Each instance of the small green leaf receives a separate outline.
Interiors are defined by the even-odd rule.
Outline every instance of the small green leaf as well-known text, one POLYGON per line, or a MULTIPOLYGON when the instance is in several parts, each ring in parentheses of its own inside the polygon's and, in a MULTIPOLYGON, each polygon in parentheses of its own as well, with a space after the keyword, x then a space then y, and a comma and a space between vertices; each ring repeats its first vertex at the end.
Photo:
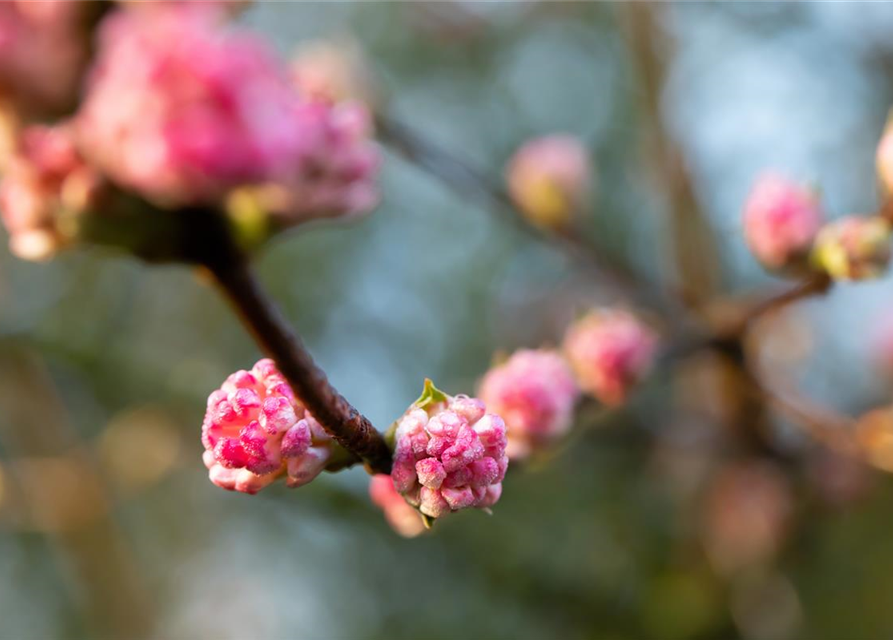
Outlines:
POLYGON ((424 410, 431 406, 448 400, 448 396, 443 392, 436 388, 431 380, 426 378, 424 388, 422 394, 413 404, 424 410))
POLYGON ((435 522, 435 518, 433 518, 425 514, 420 514, 422 519, 423 524, 426 530, 431 530, 435 522))

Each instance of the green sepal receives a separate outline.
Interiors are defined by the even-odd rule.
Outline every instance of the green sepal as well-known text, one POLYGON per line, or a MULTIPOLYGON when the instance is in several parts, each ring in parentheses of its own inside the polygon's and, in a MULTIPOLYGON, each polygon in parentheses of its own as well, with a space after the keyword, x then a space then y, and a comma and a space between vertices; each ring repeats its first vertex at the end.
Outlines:
POLYGON ((413 404, 419 408, 425 410, 429 407, 436 404, 448 401, 448 396, 436 387, 430 379, 426 378, 423 391, 421 395, 413 404))

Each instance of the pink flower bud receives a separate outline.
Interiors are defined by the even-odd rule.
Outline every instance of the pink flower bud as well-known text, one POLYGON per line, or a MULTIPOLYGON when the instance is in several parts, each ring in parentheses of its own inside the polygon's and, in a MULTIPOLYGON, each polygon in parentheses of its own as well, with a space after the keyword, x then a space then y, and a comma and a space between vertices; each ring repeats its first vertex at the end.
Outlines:
POLYGON ((202 431, 202 441, 205 448, 204 460, 212 482, 224 488, 253 494, 285 474, 288 486, 295 487, 308 483, 324 469, 332 454, 333 441, 297 400, 272 360, 265 359, 258 362, 251 371, 240 371, 231 375, 220 388, 210 395, 202 431))
POLYGON ((484 376, 478 393, 488 409, 504 419, 508 432, 508 456, 513 459, 520 459, 564 434, 570 428, 574 406, 579 393, 570 368, 558 353, 548 350, 524 350, 516 352, 505 362, 493 368, 484 376))
POLYGON ((813 241, 821 225, 823 216, 816 195, 809 190, 778 175, 766 174, 758 179, 753 187, 744 207, 744 231, 747 242, 754 254, 763 265, 772 269, 779 269, 790 266, 807 257, 813 241))
POLYGON ((505 451, 507 442, 505 425, 499 416, 485 413, 480 401, 463 396, 451 397, 439 391, 427 380, 424 394, 406 412, 396 426, 394 459, 391 477, 396 491, 428 518, 437 518, 468 507, 487 508, 498 500, 508 461, 505 451))
POLYGON ((793 497, 789 483, 775 464, 763 461, 747 461, 729 465, 720 471, 714 479, 706 498, 702 529, 706 551, 709 559, 720 572, 730 574, 770 561, 780 549, 789 528, 793 507, 793 497))
POLYGON ((355 217, 370 212, 380 201, 380 193, 377 181, 380 159, 378 148, 372 142, 372 119, 367 107, 359 103, 342 103, 334 105, 316 101, 306 101, 296 109, 296 119, 304 133, 292 170, 278 182, 265 185, 258 190, 262 206, 274 214, 276 222, 284 226, 294 225, 313 218, 330 217, 355 217))
POLYGON ((191 4, 159 6, 150 11, 118 10, 105 21, 100 32, 98 55, 78 122, 85 155, 116 181, 165 206, 217 201, 232 187, 269 180, 290 173, 304 142, 300 119, 295 115, 299 99, 284 70, 261 40, 222 25, 223 14, 215 5, 191 4))
POLYGON ((833 278, 839 280, 859 280, 879 277, 887 270, 891 256, 891 228, 888 222, 878 217, 847 216, 828 223, 820 231, 816 239, 812 257, 815 264, 833 278))
POLYGON ((310 42, 302 45, 293 58, 290 67, 293 80, 304 96, 311 100, 332 104, 350 101, 370 104, 374 102, 373 89, 369 70, 356 46, 351 42, 323 41, 310 42))
POLYGON ((52 127, 33 126, 23 130, 17 149, 10 158, 0 188, 0 217, 10 236, 10 250, 23 259, 40 260, 49 258, 66 242, 59 229, 58 220, 60 210, 65 209, 70 213, 76 213, 87 204, 85 196, 72 197, 72 193, 94 189, 100 181, 94 172, 85 165, 74 146, 71 129, 66 124, 52 127))
POLYGON ((86 32, 86 16, 93 9, 89 4, 56 0, 36 2, 32 0, 0 2, 0 94, 4 102, 12 102, 25 118, 57 116, 74 106, 82 73, 87 61, 89 38, 86 32))
POLYGON ((589 202, 592 188, 592 167, 587 151, 577 139, 568 135, 551 135, 527 141, 514 155, 507 166, 506 175, 509 192, 516 205, 532 224, 549 229, 560 229, 568 227, 575 217, 581 214, 589 202))
POLYGON ((392 528, 399 534, 408 538, 414 537, 424 532, 425 527, 419 512, 407 503, 404 499, 396 490, 391 476, 384 474, 376 474, 371 479, 369 489, 371 501, 384 511, 385 517, 392 528))
POLYGON ((564 352, 576 376, 580 387, 607 405, 615 406, 623 403, 629 391, 650 369, 653 363, 657 346, 657 338, 653 331, 628 312, 617 310, 598 310, 590 313, 572 325, 567 331, 563 346, 564 352))
POLYGON ((888 121, 876 151, 876 165, 879 179, 882 186, 887 194, 893 194, 893 122, 888 121))

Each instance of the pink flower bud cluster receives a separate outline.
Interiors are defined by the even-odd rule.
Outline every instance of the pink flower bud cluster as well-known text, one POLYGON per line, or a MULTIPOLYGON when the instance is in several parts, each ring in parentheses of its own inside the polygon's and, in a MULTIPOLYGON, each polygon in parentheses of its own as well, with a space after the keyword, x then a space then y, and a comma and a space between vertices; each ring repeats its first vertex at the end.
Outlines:
POLYGON ((502 482, 509 463, 505 452, 507 441, 505 424, 499 416, 487 413, 483 401, 465 396, 448 396, 435 389, 429 382, 422 397, 408 409, 396 426, 392 477, 396 490, 425 516, 437 518, 468 507, 487 508, 496 503, 501 495, 502 482))
POLYGON ((9 234, 10 250, 23 259, 41 260, 50 257, 65 242, 58 228, 58 215, 60 208, 67 208, 73 214, 86 205, 89 193, 97 187, 99 180, 94 171, 85 164, 75 148, 70 127, 65 124, 53 127, 33 126, 25 129, 19 139, 17 149, 9 159, 0 188, 0 217, 9 234))
POLYGON ((69 108, 76 97, 82 71, 87 61, 88 39, 84 25, 85 14, 94 9, 89 4, 60 0, 36 1, 30 0, 0 2, 0 96, 16 105, 19 111, 30 118, 55 114, 69 108))
POLYGON ((296 98, 283 71, 260 40, 222 27, 222 15, 212 6, 170 6, 151 11, 120 10, 105 21, 101 30, 98 57, 79 119, 85 154, 119 183, 138 190, 165 205, 214 200, 234 184, 252 182, 287 173, 300 142, 300 131, 294 115, 296 98))
POLYGON ((596 310, 574 323, 567 331, 563 345, 563 350, 581 389, 593 395, 604 404, 611 406, 621 405, 630 390, 652 367, 658 343, 656 334, 629 312, 618 310, 596 310))
POLYGON ((893 193, 893 120, 888 119, 888 121, 876 151, 876 164, 879 181, 884 190, 888 195, 893 193))
POLYGON ((535 225, 549 229, 565 229, 588 203, 592 186, 592 167, 588 152, 577 139, 571 136, 556 134, 533 139, 525 143, 510 160, 506 172, 509 193, 520 211, 535 225))
POLYGON ((295 168, 280 185, 281 202, 270 202, 269 208, 287 223, 313 217, 351 216, 365 213, 373 209, 380 201, 380 192, 375 180, 380 164, 380 157, 377 149, 369 141, 373 129, 370 112, 360 103, 348 102, 332 105, 317 101, 308 101, 299 106, 296 116, 303 134, 295 168))
POLYGON ((367 104, 374 102, 374 93, 369 69, 364 65, 362 57, 354 44, 349 41, 322 41, 306 43, 297 51, 290 64, 290 71, 294 82, 308 99, 333 104, 349 101, 354 101, 367 104))
POLYGON ((324 469, 333 452, 333 440, 296 399, 292 390, 271 359, 262 359, 249 371, 239 371, 229 376, 222 386, 210 395, 202 431, 202 440, 205 450, 203 457, 212 482, 223 488, 253 494, 285 474, 288 487, 298 487, 310 482, 324 469))
POLYGON ((822 228, 816 240, 813 252, 813 262, 833 278, 839 280, 859 280, 879 277, 887 270, 891 257, 891 225, 881 217, 847 216, 833 221, 822 228))
POLYGON ((774 174, 765 174, 757 180, 746 202, 744 210, 744 232, 747 243, 755 255, 763 265, 771 269, 780 269, 804 262, 822 222, 823 216, 816 195, 807 188, 774 174))
POLYGON ((276 213, 297 217, 351 213, 372 207, 377 201, 376 187, 377 153, 369 140, 369 117, 362 107, 324 104, 305 99, 291 81, 286 70, 258 38, 222 24, 223 13, 213 5, 194 3, 187 5, 163 5, 150 11, 122 10, 109 17, 101 29, 97 60, 77 122, 85 155, 118 183, 136 190, 158 205, 171 207, 203 203, 220 203, 238 188, 271 188, 288 205, 276 213))
POLYGON ((419 512, 407 503, 405 499, 396 490, 391 476, 386 474, 376 474, 371 478, 369 488, 370 498, 372 502, 383 510, 386 519, 392 528, 399 534, 408 538, 417 536, 424 532, 425 526, 419 512))
POLYGON ((508 432, 507 453, 511 459, 521 459, 566 433, 571 425, 574 408, 579 392, 570 368, 561 355, 553 350, 519 350, 505 362, 494 367, 484 376, 479 389, 479 396, 489 410, 504 419, 508 432))

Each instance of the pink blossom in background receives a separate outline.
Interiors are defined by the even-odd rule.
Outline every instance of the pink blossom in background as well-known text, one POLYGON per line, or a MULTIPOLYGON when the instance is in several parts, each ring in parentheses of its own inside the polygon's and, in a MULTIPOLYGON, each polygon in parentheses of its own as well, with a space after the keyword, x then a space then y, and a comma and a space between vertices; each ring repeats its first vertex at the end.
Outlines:
POLYGON ((396 489, 408 503, 430 518, 438 518, 468 507, 487 508, 496 503, 501 495, 502 482, 509 462, 505 452, 507 441, 505 424, 499 416, 487 413, 483 401, 465 396, 448 396, 435 389, 429 380, 422 398, 410 407, 396 425, 392 478, 396 489))
POLYGON ((653 331, 628 312, 619 310, 596 310, 574 323, 567 331, 563 345, 563 349, 581 389, 593 395, 604 404, 614 407, 624 402, 629 391, 652 367, 657 347, 657 337, 653 331))
POLYGON ((352 42, 322 40, 305 43, 297 50, 290 63, 291 77, 304 97, 310 100, 333 104, 351 101, 371 105, 374 101, 373 89, 369 70, 364 63, 363 57, 352 42))
POLYGON ((789 482, 777 465, 767 461, 749 460, 729 464, 718 472, 712 482, 705 500, 702 524, 702 535, 707 556, 716 569, 727 575, 770 562, 780 550, 790 527, 793 514, 794 498, 789 482))
POLYGON ((816 239, 813 254, 813 262, 835 280, 859 280, 879 277, 885 273, 891 258, 891 224, 879 217, 857 216, 846 216, 826 224, 820 231, 816 239))
POLYGON ((91 4, 59 0, 38 2, 30 1, 0 2, 0 97, 10 101, 28 118, 59 114, 72 107, 78 92, 82 73, 87 61, 89 42, 85 27, 86 14, 95 9, 91 4))
POLYGON ((876 166, 879 180, 887 194, 893 194, 893 128, 889 120, 876 150, 876 166))
POLYGON ((380 201, 380 192, 377 182, 380 159, 379 149, 372 141, 372 119, 368 109, 360 103, 343 103, 332 105, 316 101, 306 101, 298 107, 296 114, 302 133, 296 161, 290 173, 277 184, 267 185, 267 205, 279 223, 287 226, 313 218, 341 216, 350 217, 370 212, 380 201))
POLYGON ((222 386, 210 395, 202 430, 202 441, 205 448, 203 459, 208 469, 211 481, 224 488, 253 494, 284 475, 289 487, 298 487, 311 481, 324 469, 332 454, 333 440, 296 399, 291 389, 271 359, 262 359, 249 371, 240 371, 229 376, 222 386))
POLYGON ((506 172, 509 193, 517 206, 532 223, 545 228, 566 228, 588 203, 592 186, 592 167, 588 152, 580 142, 572 136, 556 134, 533 139, 525 143, 509 161, 506 172))
POLYGON ((59 210, 65 206, 73 214, 83 202, 86 192, 94 188, 98 182, 95 172, 85 164, 75 148, 71 127, 64 124, 51 127, 34 125, 25 129, 19 138, 16 150, 9 159, 0 187, 0 217, 10 236, 10 250, 21 258, 36 260, 46 259, 54 254, 64 242, 57 226, 59 210))
POLYGON ((479 396, 489 410, 504 419, 508 433, 507 453, 511 459, 523 458, 567 432, 571 425, 574 407, 579 393, 570 368, 561 355, 554 351, 545 350, 522 350, 515 353, 505 362, 494 367, 484 376, 479 389, 479 396))
POLYGON ((370 479, 369 491, 372 502, 381 508, 390 526, 399 534, 405 537, 414 537, 424 532, 425 527, 418 511, 407 503, 405 499, 396 490, 391 476, 386 474, 376 474, 370 479))
POLYGON ((745 238, 754 255, 767 267, 777 269, 787 266, 794 261, 807 256, 823 218, 817 197, 809 189, 777 175, 765 174, 756 181, 745 204, 743 217, 745 238))
POLYGON ((299 98, 285 71, 260 39, 222 24, 224 14, 213 5, 194 3, 187 5, 166 5, 150 11, 130 9, 114 12, 100 27, 98 55, 78 120, 80 138, 85 155, 118 183, 138 190, 162 206, 215 201, 235 186, 277 179, 292 172, 299 152, 305 152, 306 144, 301 118, 295 116, 299 98))

